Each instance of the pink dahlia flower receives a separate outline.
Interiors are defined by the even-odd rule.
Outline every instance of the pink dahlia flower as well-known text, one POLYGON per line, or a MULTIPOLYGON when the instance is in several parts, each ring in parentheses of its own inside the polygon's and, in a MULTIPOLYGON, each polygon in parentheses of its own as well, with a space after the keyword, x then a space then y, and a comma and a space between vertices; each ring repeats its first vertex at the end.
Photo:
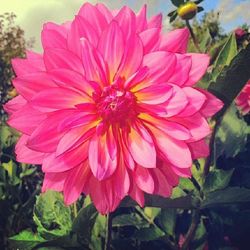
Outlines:
POLYGON ((12 63, 17 76, 12 82, 20 95, 4 106, 10 114, 9 124, 23 134, 16 146, 17 161, 41 165, 45 175, 42 190, 50 189, 63 191, 66 205, 76 201, 81 193, 89 194, 98 210, 104 214, 114 210, 125 196, 129 195, 142 206, 144 205, 144 193, 156 194, 169 198, 173 186, 177 186, 179 177, 190 177, 191 160, 208 155, 208 148, 204 139, 211 131, 206 119, 222 108, 222 103, 210 93, 192 86, 204 75, 209 63, 209 57, 205 54, 186 53, 189 35, 188 29, 179 29, 166 34, 161 33, 162 15, 146 19, 146 5, 136 14, 127 6, 118 11, 111 11, 103 4, 92 5, 86 2, 81 8, 73 21, 60 25, 52 23, 45 24, 42 33, 43 54, 27 52, 27 59, 14 59, 12 63))
POLYGON ((245 114, 249 113, 250 109, 250 79, 245 86, 236 99, 236 104, 240 110, 241 110, 243 115, 247 115, 245 114))

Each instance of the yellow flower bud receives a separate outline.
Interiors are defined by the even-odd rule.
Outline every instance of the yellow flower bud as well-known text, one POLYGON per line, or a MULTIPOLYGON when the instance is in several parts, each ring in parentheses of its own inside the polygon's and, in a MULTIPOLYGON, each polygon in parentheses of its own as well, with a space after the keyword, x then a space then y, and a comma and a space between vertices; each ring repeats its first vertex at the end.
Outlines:
POLYGON ((193 2, 189 2, 185 3, 186 4, 180 6, 177 10, 178 16, 182 18, 184 20, 188 20, 193 18, 196 14, 198 9, 197 5, 193 2))

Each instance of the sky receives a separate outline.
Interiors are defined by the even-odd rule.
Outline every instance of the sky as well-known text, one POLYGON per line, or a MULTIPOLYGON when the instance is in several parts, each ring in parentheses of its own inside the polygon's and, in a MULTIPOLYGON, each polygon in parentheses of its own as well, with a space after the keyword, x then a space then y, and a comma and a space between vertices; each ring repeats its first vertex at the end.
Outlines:
MULTIPOLYGON (((35 45, 35 50, 41 50, 40 35, 43 23, 50 21, 61 23, 72 19, 82 4, 87 1, 83 0, 0 0, 0 14, 7 12, 14 12, 17 16, 16 23, 24 29, 26 39, 34 37, 36 42, 35 45)), ((220 12, 220 19, 222 26, 225 31, 229 31, 244 23, 250 24, 250 17, 249 13, 250 9, 250 0, 204 0, 201 5, 205 8, 206 11, 213 9, 220 12)), ((149 16, 162 12, 165 17, 174 7, 169 0, 113 0, 101 0, 99 1, 93 0, 88 1, 94 3, 99 2, 103 2, 111 8, 116 9, 124 5, 129 5, 137 12, 145 2, 148 6, 149 16)), ((168 26, 167 18, 164 23, 168 26)))

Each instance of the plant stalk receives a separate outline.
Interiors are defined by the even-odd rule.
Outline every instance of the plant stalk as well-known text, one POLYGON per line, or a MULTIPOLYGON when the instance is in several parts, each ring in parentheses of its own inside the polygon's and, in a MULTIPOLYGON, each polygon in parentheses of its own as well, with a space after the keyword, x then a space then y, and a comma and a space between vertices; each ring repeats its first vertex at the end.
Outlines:
POLYGON ((111 246, 112 234, 112 213, 108 213, 106 219, 107 217, 106 224, 106 230, 105 245, 104 250, 111 250, 111 246))
POLYGON ((186 25, 188 28, 190 32, 192 40, 193 40, 194 45, 198 52, 201 52, 201 50, 199 46, 198 42, 191 26, 188 20, 186 20, 186 25))

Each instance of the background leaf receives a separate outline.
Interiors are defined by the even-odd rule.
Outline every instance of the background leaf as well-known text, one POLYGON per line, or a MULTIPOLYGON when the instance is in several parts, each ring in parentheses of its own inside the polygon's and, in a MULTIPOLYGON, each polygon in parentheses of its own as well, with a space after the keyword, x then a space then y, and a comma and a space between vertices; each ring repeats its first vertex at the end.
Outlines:
POLYGON ((236 57, 232 61, 229 66, 224 69, 221 74, 217 79, 215 83, 210 84, 208 90, 214 94, 219 98, 223 100, 224 104, 225 104, 224 109, 228 107, 239 93, 250 78, 250 44, 248 44, 246 48, 240 51, 236 57))
POLYGON ((43 238, 47 240, 51 240, 57 237, 63 236, 68 234, 71 230, 72 226, 72 222, 71 213, 70 207, 65 206, 63 199, 63 197, 61 193, 50 190, 44 193, 37 197, 37 200, 35 205, 33 218, 37 226, 37 231, 43 238))
POLYGON ((223 206, 231 204, 242 203, 250 202, 250 189, 243 188, 237 187, 229 187, 224 189, 208 193, 205 198, 202 202, 201 204, 201 208, 207 208, 214 207, 223 206))
POLYGON ((205 193, 210 192, 227 187, 229 183, 234 170, 235 169, 227 170, 215 169, 211 171, 210 171, 208 175, 205 180, 204 187, 203 185, 203 190, 205 193))
POLYGON ((39 244, 45 241, 43 238, 36 234, 28 230, 25 230, 14 236, 9 238, 10 240, 11 246, 14 248, 22 250, 30 250, 32 249, 39 244))

